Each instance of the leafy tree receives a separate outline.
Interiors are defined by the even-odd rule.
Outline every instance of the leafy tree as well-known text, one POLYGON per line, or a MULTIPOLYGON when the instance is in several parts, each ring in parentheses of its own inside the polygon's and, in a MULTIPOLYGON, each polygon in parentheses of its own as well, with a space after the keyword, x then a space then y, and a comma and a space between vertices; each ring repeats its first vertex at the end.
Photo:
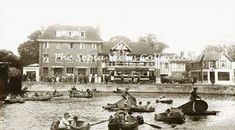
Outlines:
POLYGON ((20 56, 20 60, 23 66, 30 65, 28 64, 38 63, 39 57, 39 42, 37 40, 39 36, 40 34, 41 36, 41 31, 36 31, 32 33, 32 34, 28 36, 29 40, 23 43, 18 47, 18 51, 20 56))
POLYGON ((234 61, 235 59, 235 45, 231 44, 226 44, 228 45, 224 44, 219 44, 217 45, 210 45, 206 46, 204 50, 201 52, 206 53, 215 53, 213 54, 219 53, 223 53, 223 52, 228 54, 234 61))
POLYGON ((155 35, 153 34, 148 34, 145 36, 139 37, 138 41, 140 42, 144 42, 149 44, 150 46, 154 48, 156 53, 161 53, 164 49, 168 48, 168 45, 163 42, 161 42, 157 40, 155 35))
POLYGON ((132 41, 128 38, 124 36, 115 36, 111 38, 110 39, 109 41, 118 43, 118 42, 122 41, 124 42, 128 42, 132 41))
POLYGON ((1 49, 0 50, 0 62, 9 62, 11 67, 14 67, 20 69, 21 68, 21 64, 18 57, 17 56, 13 54, 13 52, 7 50, 1 49))
POLYGON ((0 76, 1 83, 0 81, 0 87, 2 91, 7 94, 9 92, 15 94, 17 94, 21 92, 21 76, 22 76, 20 68, 21 68, 21 64, 20 63, 19 58, 10 51, 6 50, 0 50, 0 62, 6 62, 8 63, 4 63, 1 67, 0 76), (3 65, 5 64, 10 64, 8 65, 3 65), (9 69, 8 67, 9 65, 9 69))

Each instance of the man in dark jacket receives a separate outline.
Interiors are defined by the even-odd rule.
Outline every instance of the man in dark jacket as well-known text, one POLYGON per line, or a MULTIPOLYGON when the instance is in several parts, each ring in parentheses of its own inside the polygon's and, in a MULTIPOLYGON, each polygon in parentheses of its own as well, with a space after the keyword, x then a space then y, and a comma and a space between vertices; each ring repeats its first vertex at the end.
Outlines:
POLYGON ((190 101, 195 101, 198 97, 200 99, 202 98, 198 96, 197 91, 197 87, 194 87, 192 93, 191 91, 190 101))

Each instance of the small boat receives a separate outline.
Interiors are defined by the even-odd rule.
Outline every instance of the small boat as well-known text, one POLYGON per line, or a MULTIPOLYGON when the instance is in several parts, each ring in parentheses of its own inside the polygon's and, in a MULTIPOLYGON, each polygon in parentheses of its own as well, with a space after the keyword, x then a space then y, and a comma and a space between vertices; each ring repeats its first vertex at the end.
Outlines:
MULTIPOLYGON (((71 129, 61 129, 64 130, 90 130, 90 124, 83 121, 80 122, 83 122, 82 125, 76 128, 71 127, 71 129)), ((51 130, 62 130, 58 128, 60 121, 58 120, 59 121, 54 121, 51 126, 50 129, 51 130)))
POLYGON ((118 90, 114 90, 113 93, 122 93, 124 91, 120 89, 116 89, 118 90))
POLYGON ((142 108, 138 107, 131 107, 130 110, 132 112, 154 112, 156 110, 154 109, 156 108, 152 107, 148 110, 144 108, 140 107, 142 108))
POLYGON ((16 99, 8 99, 4 100, 4 103, 7 104, 22 103, 24 103, 26 101, 22 98, 18 99, 14 98, 16 99))
POLYGON ((120 124, 113 123, 109 123, 108 126, 109 130, 138 130, 139 123, 137 122, 139 121, 134 121, 136 122, 130 123, 125 122, 120 124))
POLYGON ((104 109, 113 111, 126 109, 130 108, 129 109, 134 105, 135 107, 136 103, 136 99, 134 97, 130 96, 131 97, 128 97, 127 103, 128 104, 124 105, 124 102, 127 100, 123 98, 118 101, 115 103, 111 104, 109 103, 105 106, 103 106, 104 109))
POLYGON ((180 111, 172 110, 171 111, 169 114, 166 112, 161 113, 157 114, 155 114, 155 117, 154 117, 156 121, 160 121, 164 122, 168 124, 181 124, 185 122, 185 118, 183 113, 180 109, 180 111))
MULTIPOLYGON (((137 115, 139 116, 133 117, 128 121, 123 122, 119 123, 115 122, 115 120, 115 119, 113 118, 111 119, 109 120, 108 127, 109 130, 138 130, 139 125, 145 124, 144 123, 144 121, 143 116, 137 115), (112 120, 112 119, 114 119, 114 120, 112 120)), ((125 113, 125 112, 121 111, 121 114, 127 115, 125 113)), ((120 113, 120 111, 118 112, 116 113, 120 113)))
POLYGON ((46 95, 42 95, 44 96, 38 96, 28 97, 24 97, 25 101, 47 101, 53 98, 52 97, 52 96, 47 95, 49 96, 46 95))
POLYGON ((156 102, 157 103, 161 102, 160 103, 172 104, 173 102, 173 100, 172 99, 168 99, 162 98, 164 99, 159 98, 161 99, 157 99, 156 102))
POLYGON ((69 97, 70 95, 70 97, 81 98, 92 98, 93 96, 93 94, 91 93, 89 94, 85 91, 70 91, 69 97))
POLYGON ((62 97, 63 95, 64 94, 56 93, 56 94, 52 96, 54 97, 62 97))

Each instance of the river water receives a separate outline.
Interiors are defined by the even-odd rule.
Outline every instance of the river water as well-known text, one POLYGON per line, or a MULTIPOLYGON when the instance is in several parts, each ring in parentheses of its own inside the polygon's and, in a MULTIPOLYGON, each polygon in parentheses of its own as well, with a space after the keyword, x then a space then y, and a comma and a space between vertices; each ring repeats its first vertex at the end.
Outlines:
MULTIPOLYGON (((120 95, 111 93, 96 93, 93 98, 89 99, 84 99, 70 98, 67 96, 55 98, 50 101, 42 102, 32 102, 28 101, 23 104, 0 104, 0 130, 49 130, 52 121, 59 119, 61 119, 64 113, 68 112, 72 115, 77 115, 80 119, 88 122, 93 123, 108 119, 113 112, 108 112, 101 107, 108 103, 113 103, 119 100, 121 97, 120 95)), ((235 129, 235 97, 231 96, 207 95, 201 95, 202 99, 208 102, 209 107, 208 110, 213 110, 220 111, 217 115, 196 117, 192 117, 186 116, 186 121, 184 124, 175 126, 174 128, 170 125, 160 122, 154 121, 154 113, 162 112, 168 108, 172 107, 176 107, 187 102, 189 98, 189 95, 179 94, 181 95, 171 94, 165 94, 163 95, 174 100, 173 104, 168 105, 168 104, 155 103, 156 99, 164 94, 154 93, 135 93, 132 95, 136 96, 137 100, 146 103, 147 101, 151 101, 152 105, 156 108, 156 112, 152 113, 144 113, 142 114, 144 118, 145 122, 152 123, 160 126, 164 129, 180 129, 178 130, 184 129, 217 130, 228 130, 235 129)), ((91 127, 91 130, 107 130, 107 122, 97 125, 91 127)), ((139 130, 155 130, 147 125, 143 125, 139 127, 139 130)))

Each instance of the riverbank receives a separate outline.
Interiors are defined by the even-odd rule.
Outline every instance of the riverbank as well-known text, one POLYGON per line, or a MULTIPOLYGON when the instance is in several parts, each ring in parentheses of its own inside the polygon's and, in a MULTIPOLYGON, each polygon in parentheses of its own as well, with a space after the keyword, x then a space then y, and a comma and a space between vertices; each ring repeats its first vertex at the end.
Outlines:
POLYGON ((36 82, 26 83, 26 82, 22 84, 24 87, 28 87, 29 92, 30 91, 53 91, 57 88, 57 91, 66 91, 70 90, 72 86, 74 86, 79 90, 84 89, 82 90, 91 89, 96 89, 97 91, 106 92, 110 92, 115 91, 117 87, 121 89, 129 88, 129 92, 138 93, 159 93, 186 94, 191 93, 193 87, 198 87, 198 93, 200 94, 221 95, 235 95, 235 86, 229 85, 214 85, 214 86, 207 84, 196 84, 192 87, 192 84, 118 84, 110 83, 106 85, 107 84, 72 84, 56 83, 36 82))

